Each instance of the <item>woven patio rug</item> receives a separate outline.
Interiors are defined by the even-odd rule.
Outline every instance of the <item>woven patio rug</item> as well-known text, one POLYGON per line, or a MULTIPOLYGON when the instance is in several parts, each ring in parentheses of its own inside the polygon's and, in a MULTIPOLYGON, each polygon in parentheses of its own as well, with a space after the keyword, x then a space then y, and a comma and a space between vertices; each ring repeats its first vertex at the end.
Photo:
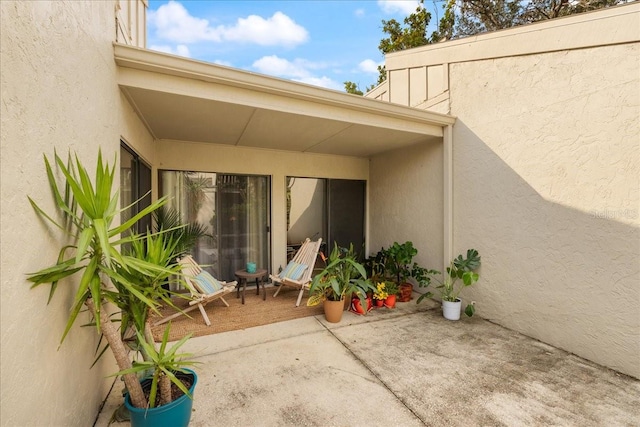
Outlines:
MULTIPOLYGON (((193 310, 187 314, 191 317, 179 316, 171 321, 170 341, 178 340, 189 333, 193 333, 193 337, 249 328, 304 317, 322 314, 323 310, 322 305, 311 307, 306 307, 307 291, 299 307, 294 307, 299 291, 292 287, 285 286, 279 294, 274 298, 275 287, 266 287, 266 302, 262 298, 262 290, 259 296, 255 294, 255 287, 251 286, 246 289, 245 304, 241 304, 241 297, 236 299, 236 292, 230 293, 224 297, 230 306, 226 307, 220 300, 216 300, 206 305, 205 309, 211 322, 211 327, 205 324, 199 310, 193 310)), ((154 338, 157 342, 161 341, 167 323, 152 327, 154 338)), ((177 297, 174 301, 178 307, 188 307, 188 301, 177 297)), ((163 316, 173 314, 175 310, 164 306, 160 311, 163 316)), ((154 314, 151 320, 152 324, 156 322, 159 316, 154 314)))

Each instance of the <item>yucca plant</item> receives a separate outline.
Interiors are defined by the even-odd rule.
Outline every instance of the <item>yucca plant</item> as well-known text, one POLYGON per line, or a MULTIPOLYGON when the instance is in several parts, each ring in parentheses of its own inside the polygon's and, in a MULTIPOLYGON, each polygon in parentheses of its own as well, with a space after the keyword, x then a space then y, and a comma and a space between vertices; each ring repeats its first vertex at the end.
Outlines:
POLYGON ((178 372, 189 373, 183 368, 186 366, 195 366, 198 362, 190 360, 193 356, 191 353, 177 353, 178 349, 190 338, 192 334, 186 335, 172 346, 167 349, 170 329, 170 322, 165 329, 162 340, 157 350, 154 345, 146 341, 144 336, 137 330, 138 340, 142 346, 147 357, 141 361, 134 361, 131 368, 119 372, 114 375, 121 375, 134 374, 149 371, 154 371, 151 380, 149 403, 149 407, 154 408, 159 399, 159 405, 164 405, 172 402, 171 389, 171 383, 175 384, 183 393, 191 398, 190 392, 184 384, 175 374, 178 372), (158 400, 158 391, 160 392, 158 400))
MULTIPOLYGON (((155 278, 169 275, 176 272, 165 264, 158 265, 152 257, 146 259, 135 252, 141 248, 140 236, 132 235, 125 237, 139 219, 151 213, 166 203, 164 198, 156 201, 122 224, 114 226, 114 220, 120 216, 119 191, 113 189, 116 161, 111 168, 103 159, 99 151, 94 182, 76 155, 75 162, 69 157, 67 166, 56 152, 54 163, 64 176, 64 184, 59 188, 51 163, 45 154, 44 159, 47 175, 57 209, 61 215, 61 220, 57 221, 38 207, 35 201, 29 198, 30 203, 38 214, 52 224, 68 233, 70 243, 62 245, 55 265, 27 275, 33 287, 43 284, 51 284, 49 302, 53 296, 61 280, 77 274, 80 278, 68 321, 61 339, 61 345, 84 306, 89 310, 96 328, 105 338, 121 371, 125 371, 123 378, 135 407, 144 408, 147 404, 142 388, 135 373, 129 371, 132 367, 127 348, 115 323, 110 319, 104 305, 109 302, 123 308, 123 322, 134 324, 141 322, 136 328, 142 327, 149 310, 157 311, 158 299, 166 300, 166 295, 160 291, 161 287, 150 286, 139 281, 140 277, 155 278), (119 252, 120 247, 125 244, 133 247, 133 252, 119 252)), ((146 240, 153 244, 152 237, 146 240)))
POLYGON ((150 233, 136 240, 131 241, 123 252, 134 259, 165 268, 147 272, 143 270, 129 269, 116 264, 116 269, 120 276, 126 279, 124 283, 117 279, 113 279, 114 291, 106 290, 105 292, 111 293, 110 300, 120 309, 121 317, 121 335, 131 348, 141 352, 146 357, 143 347, 138 345, 135 332, 140 331, 144 333, 146 341, 153 342, 149 317, 154 309, 127 289, 127 283, 136 283, 139 287, 142 294, 155 301, 160 302, 179 310, 170 298, 176 295, 163 286, 174 281, 179 282, 180 267, 176 260, 176 248, 178 244, 169 234, 163 232, 154 234, 150 233))

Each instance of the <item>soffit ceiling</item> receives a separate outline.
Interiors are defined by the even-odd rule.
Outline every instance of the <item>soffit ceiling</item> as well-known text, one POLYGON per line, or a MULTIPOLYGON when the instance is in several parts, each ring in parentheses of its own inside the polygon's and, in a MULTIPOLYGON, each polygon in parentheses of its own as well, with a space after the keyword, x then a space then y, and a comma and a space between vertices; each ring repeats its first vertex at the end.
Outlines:
POLYGON ((410 145, 442 141, 443 127, 454 122, 454 117, 404 107, 370 99, 237 70, 127 46, 115 45, 120 87, 155 138, 161 139, 210 143, 278 150, 366 157, 410 145))

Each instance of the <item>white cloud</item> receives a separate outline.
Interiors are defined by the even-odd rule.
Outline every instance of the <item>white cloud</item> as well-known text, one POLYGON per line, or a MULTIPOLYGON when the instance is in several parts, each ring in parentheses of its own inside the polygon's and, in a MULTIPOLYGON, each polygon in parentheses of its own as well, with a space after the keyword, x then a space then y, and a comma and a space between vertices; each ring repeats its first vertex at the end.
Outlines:
POLYGON ((300 78, 310 77, 311 73, 308 69, 309 67, 307 62, 299 59, 294 60, 293 62, 274 55, 263 57, 255 61, 252 65, 255 69, 262 73, 275 76, 291 78, 291 77, 300 78))
POLYGON ((367 59, 362 61, 358 64, 358 69, 361 71, 368 73, 378 73, 378 69, 376 68, 382 63, 377 63, 371 59, 367 59))
POLYGON ((215 64, 224 66, 231 67, 233 66, 231 62, 222 60, 217 60, 213 61, 215 64))
POLYGON ((211 26, 208 20, 192 16, 180 2, 171 1, 161 6, 155 11, 148 11, 148 25, 155 30, 155 35, 160 39, 181 43, 193 43, 203 41, 219 42, 232 41, 251 43, 266 46, 282 45, 287 46, 294 46, 306 42, 308 38, 308 31, 281 12, 277 12, 270 18, 265 18, 255 15, 251 15, 246 18, 239 18, 235 24, 229 26, 223 25, 215 27, 211 26))
POLYGON ((239 41, 253 43, 266 46, 280 45, 289 46, 297 45, 306 42, 308 38, 308 33, 305 28, 297 24, 287 16, 281 12, 276 12, 272 17, 265 19, 256 15, 251 15, 246 18, 240 18, 235 26, 226 28, 220 27, 224 39, 231 41, 239 41))
POLYGON ((399 13, 407 16, 412 13, 415 12, 420 3, 418 0, 378 0, 378 5, 383 12, 390 14, 399 13))
POLYGON ((172 54, 181 56, 186 57, 191 57, 190 52, 188 46, 182 44, 178 44, 175 48, 171 46, 167 45, 151 45, 148 49, 152 50, 172 54))
POLYGON ((344 85, 338 83, 334 81, 331 78, 324 76, 320 77, 310 77, 302 79, 292 79, 295 81, 325 88, 330 89, 336 90, 340 90, 344 91, 344 85))
POLYGON ((361 17, 365 15, 365 10, 361 8, 359 8, 354 11, 354 15, 357 17, 361 17))
POLYGON ((343 90, 343 86, 330 78, 325 76, 317 77, 314 72, 328 67, 323 63, 313 62, 299 58, 292 61, 273 55, 263 57, 255 61, 252 65, 254 69, 261 73, 278 77, 287 78, 299 82, 336 90, 343 90))
POLYGON ((190 57, 190 53, 189 48, 185 45, 181 44, 176 46, 176 53, 181 56, 188 57, 190 57))
POLYGON ((221 41, 220 34, 214 29, 209 26, 208 20, 191 16, 182 4, 175 1, 171 1, 161 6, 155 11, 150 10, 148 13, 148 22, 151 27, 155 28, 156 35, 162 39, 180 43, 191 43, 205 40, 218 42, 221 41))

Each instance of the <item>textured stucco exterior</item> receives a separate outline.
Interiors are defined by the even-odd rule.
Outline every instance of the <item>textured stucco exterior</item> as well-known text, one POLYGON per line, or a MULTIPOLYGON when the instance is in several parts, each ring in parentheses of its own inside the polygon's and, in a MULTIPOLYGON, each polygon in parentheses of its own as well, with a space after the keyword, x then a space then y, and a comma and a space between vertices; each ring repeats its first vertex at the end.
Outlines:
MULTIPOLYGON (((52 302, 47 306, 48 285, 31 291, 25 274, 47 266, 56 259, 61 236, 40 221, 26 199, 29 195, 48 212, 54 211, 43 162, 43 153, 52 159, 55 149, 63 157, 74 151, 89 170, 94 171, 98 147, 111 164, 118 153, 121 137, 142 150, 150 146, 151 137, 124 98, 115 82, 116 67, 113 58, 115 2, 40 1, 36 2, 2 1, 0 5, 1 127, 1 236, 0 243, 1 293, 1 399, 0 418, 2 426, 91 426, 113 380, 105 377, 117 370, 111 354, 107 351, 102 362, 90 369, 98 339, 94 330, 76 326, 58 350, 75 291, 73 282, 61 284, 52 302)), ((88 321, 86 313, 81 313, 78 324, 88 321)))
POLYGON ((370 214, 369 253, 374 254, 383 247, 387 248, 395 242, 402 243, 411 240, 418 251, 415 261, 421 265, 439 269, 443 264, 443 228, 444 224, 443 211, 443 153, 442 144, 419 144, 408 148, 381 154, 372 158, 370 168, 370 188, 369 195, 370 214))
MULTIPOLYGON (((479 283, 464 293, 466 301, 476 300, 478 315, 627 374, 640 378, 640 317, 636 309, 640 300, 640 142, 640 4, 632 5, 421 48, 386 58, 391 79, 407 66, 446 64, 449 70, 447 97, 437 105, 458 118, 453 130, 454 255, 472 247, 478 249, 483 259, 479 283)), ((394 97, 394 84, 390 84, 392 101, 407 98, 402 92, 394 97)), ((388 89, 380 86, 378 94, 388 89)))
POLYGON ((467 293, 467 298, 476 300, 479 312, 486 318, 620 371, 640 378, 640 318, 636 309, 640 298, 640 275, 638 257, 640 253, 639 213, 640 133, 639 44, 615 46, 451 65, 451 108, 459 118, 454 130, 454 240, 456 248, 476 247, 484 257, 480 284, 467 293))

